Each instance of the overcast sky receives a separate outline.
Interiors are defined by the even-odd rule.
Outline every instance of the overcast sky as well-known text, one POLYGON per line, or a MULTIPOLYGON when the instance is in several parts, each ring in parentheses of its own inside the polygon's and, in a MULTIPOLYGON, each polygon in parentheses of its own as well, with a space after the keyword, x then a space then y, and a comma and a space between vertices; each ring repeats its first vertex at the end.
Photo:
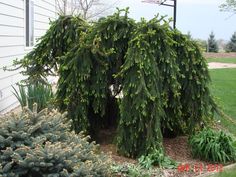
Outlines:
MULTIPOLYGON (((184 33, 190 32, 194 38, 207 39, 212 30, 215 34, 216 39, 222 39, 229 40, 232 35, 236 30, 236 14, 229 18, 232 13, 220 12, 219 5, 225 1, 223 0, 177 0, 177 28, 184 33)), ((120 0, 119 5, 118 3, 119 8, 130 7, 130 17, 134 18, 134 19, 138 20, 142 17, 149 19, 153 18, 158 12, 162 15, 168 15, 168 17, 172 17, 173 12, 173 8, 151 4, 140 2, 143 0, 120 0)))

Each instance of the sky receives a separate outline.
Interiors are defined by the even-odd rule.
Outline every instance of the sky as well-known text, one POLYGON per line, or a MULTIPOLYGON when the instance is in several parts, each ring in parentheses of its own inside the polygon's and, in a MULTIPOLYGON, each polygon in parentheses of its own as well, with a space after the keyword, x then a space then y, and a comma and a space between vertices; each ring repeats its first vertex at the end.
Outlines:
MULTIPOLYGON (((225 0, 177 0, 177 21, 176 25, 178 29, 182 32, 186 34, 190 32, 193 38, 206 39, 210 36, 208 35, 213 31, 216 39, 220 39, 229 40, 232 35, 236 30, 236 15, 231 16, 233 13, 225 12, 220 12, 219 7, 225 0)), ((173 17, 173 8, 164 6, 160 6, 156 4, 143 3, 142 0, 120 0, 117 6, 121 8, 129 7, 130 16, 136 20, 140 20, 141 16, 147 19, 153 18, 156 14, 164 15, 168 15, 168 17, 173 17)))

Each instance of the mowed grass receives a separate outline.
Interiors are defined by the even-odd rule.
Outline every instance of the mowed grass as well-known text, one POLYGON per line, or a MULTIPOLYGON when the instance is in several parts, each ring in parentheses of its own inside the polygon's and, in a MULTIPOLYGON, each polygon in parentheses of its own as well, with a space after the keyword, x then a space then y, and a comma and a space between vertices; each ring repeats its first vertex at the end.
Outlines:
POLYGON ((224 172, 220 172, 214 175, 208 176, 211 177, 236 177, 236 167, 235 168, 228 170, 223 171, 225 170, 222 171, 224 172))
POLYGON ((210 62, 215 62, 228 63, 232 63, 236 64, 236 58, 208 58, 207 60, 208 64, 210 62))
POLYGON ((211 89, 213 96, 216 97, 218 105, 222 108, 222 111, 228 116, 226 117, 218 117, 221 121, 225 128, 227 128, 232 134, 236 135, 236 68, 232 69, 214 69, 210 70, 210 75, 212 80, 211 89), (230 119, 234 120, 234 122, 230 121, 230 119))

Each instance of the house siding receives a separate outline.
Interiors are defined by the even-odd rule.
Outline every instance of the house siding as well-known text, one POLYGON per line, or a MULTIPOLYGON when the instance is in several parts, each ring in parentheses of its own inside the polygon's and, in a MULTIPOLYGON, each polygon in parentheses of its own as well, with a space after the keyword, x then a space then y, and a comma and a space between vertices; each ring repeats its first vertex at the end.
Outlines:
MULTIPOLYGON (((4 66, 12 67, 13 60, 23 58, 25 54, 29 52, 31 48, 26 48, 25 45, 25 0, 0 0, 0 115, 10 110, 15 107, 19 104, 12 92, 12 86, 15 86, 15 84, 24 78, 19 72, 21 70, 13 71, 4 71, 4 66)), ((46 31, 49 27, 49 22, 55 20, 56 16, 56 8, 54 0, 34 0, 34 36, 35 40, 45 34, 46 31)))

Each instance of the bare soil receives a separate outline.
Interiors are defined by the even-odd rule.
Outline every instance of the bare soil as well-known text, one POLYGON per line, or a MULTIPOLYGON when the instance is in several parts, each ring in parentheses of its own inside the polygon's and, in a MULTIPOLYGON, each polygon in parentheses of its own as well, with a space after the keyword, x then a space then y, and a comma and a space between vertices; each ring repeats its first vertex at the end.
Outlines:
POLYGON ((236 52, 233 52, 229 53, 203 53, 204 57, 207 58, 236 58, 236 52))

